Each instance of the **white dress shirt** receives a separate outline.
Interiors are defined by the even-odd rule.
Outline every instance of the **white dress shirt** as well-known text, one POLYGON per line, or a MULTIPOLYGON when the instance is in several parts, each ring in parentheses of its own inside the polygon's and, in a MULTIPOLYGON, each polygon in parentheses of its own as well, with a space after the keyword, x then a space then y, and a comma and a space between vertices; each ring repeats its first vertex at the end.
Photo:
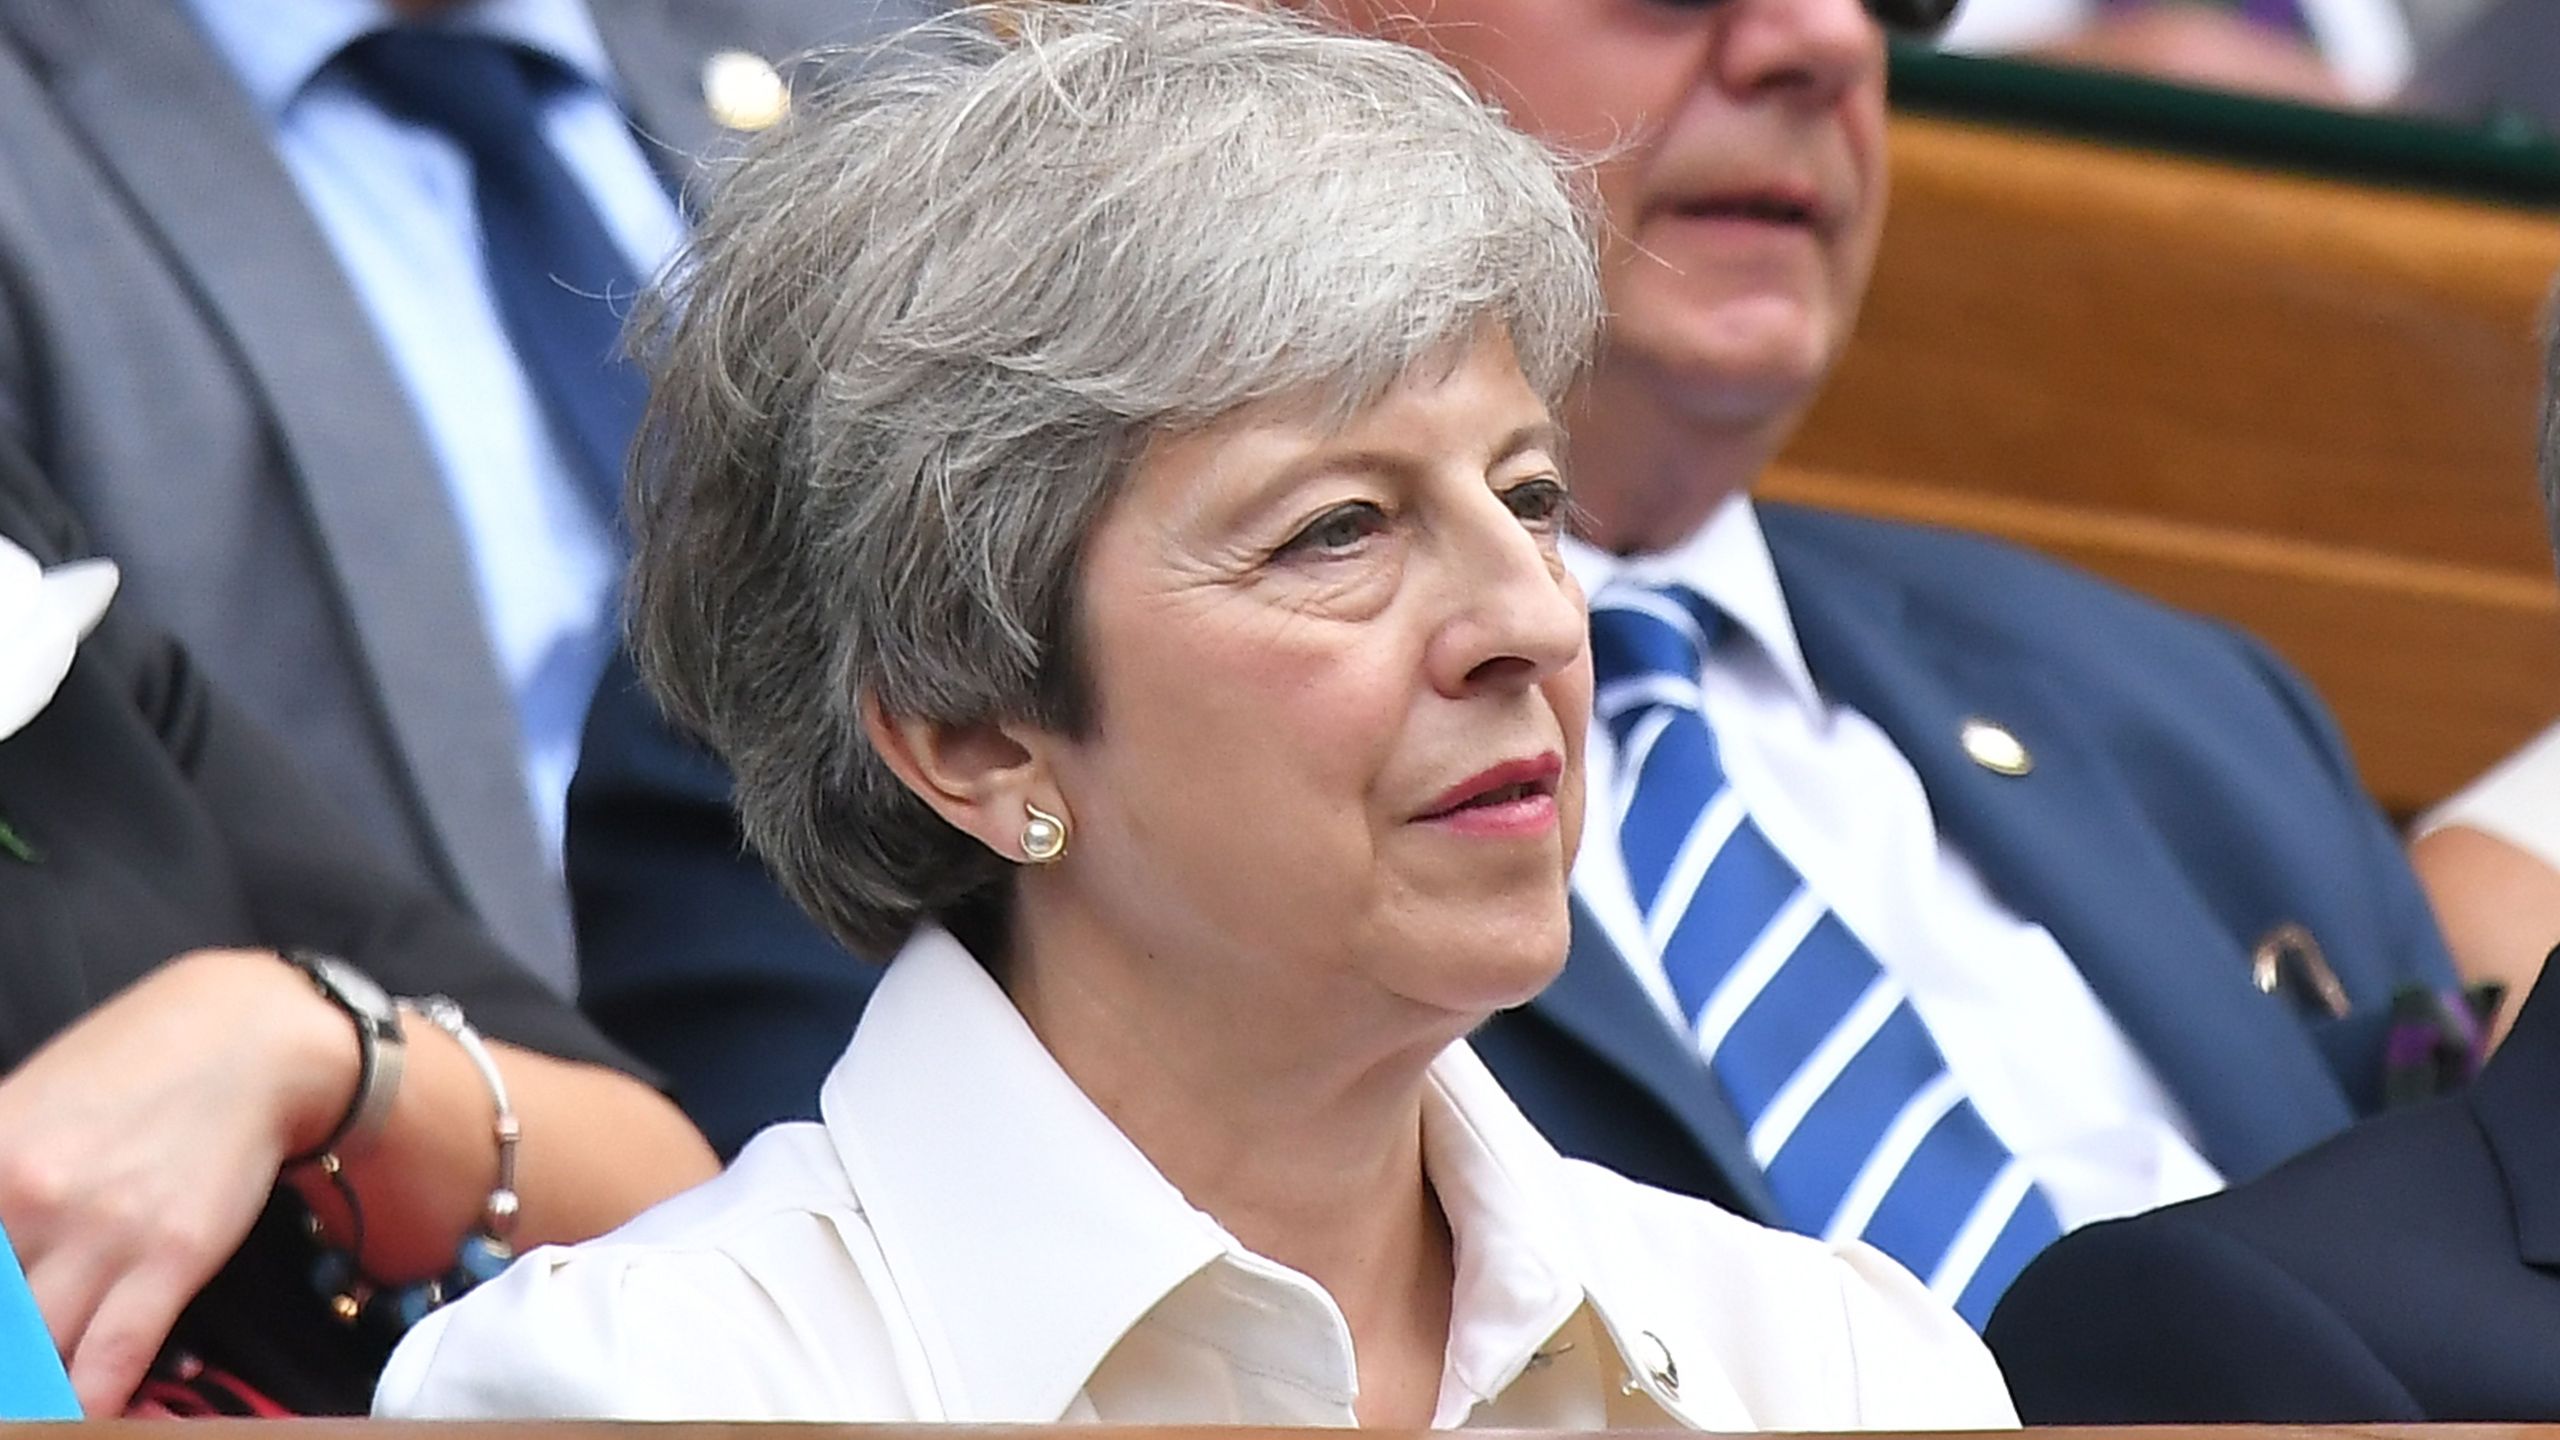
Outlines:
MULTIPOLYGON (((428 1417, 1351 1425, 1358 1384, 1350 1333, 1330 1295, 1306 1277, 1248 1250, 1174 1188, 1060 1069, 986 972, 947 933, 925 930, 894 961, 821 1098, 822 1119, 767 1129, 723 1176, 584 1246, 542 1249, 417 1328, 394 1353, 377 1393, 377 1414, 428 1417)), ((1686 1426, 1733 1431, 2008 1427, 2015 1421, 1993 1361, 1964 1325, 1879 1252, 1783 1234, 1556 1155, 1462 1044, 1433 1064, 1423 1118, 1424 1166, 1456 1240, 1457 1278, 1435 1424, 1561 1429, 1686 1426)))
MULTIPOLYGON (((1622 574, 1642 584, 1684 583, 1718 605, 1738 629, 1714 650, 1702 678, 1705 711, 1729 780, 1765 836, 1899 982, 1977 1110, 2045 1190, 2066 1229, 2216 1190, 2221 1179, 2197 1151, 2180 1110, 2049 933, 2008 909, 1964 856, 1942 839, 1916 771, 1869 718, 1823 695, 1805 664, 1773 562, 1749 500, 1735 496, 1678 550, 1627 559, 1569 542, 1566 561, 1589 595, 1622 574)), ((1625 803, 1614 782, 1616 754, 1606 726, 1592 725, 1588 743, 1586 825, 1573 886, 1677 1030, 1689 1033, 1633 896, 1614 828, 1625 803)))

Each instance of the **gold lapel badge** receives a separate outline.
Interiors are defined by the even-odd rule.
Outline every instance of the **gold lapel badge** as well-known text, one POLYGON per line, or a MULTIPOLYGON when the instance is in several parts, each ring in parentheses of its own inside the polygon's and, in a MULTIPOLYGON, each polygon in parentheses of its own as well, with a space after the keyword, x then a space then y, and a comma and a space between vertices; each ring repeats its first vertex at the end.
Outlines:
POLYGON ((1979 766, 1996 774, 2013 777, 2024 776, 2034 768, 2033 757, 2017 736, 2005 727, 1988 719, 1977 716, 1964 720, 1959 733, 1959 741, 1966 754, 1979 766))
POLYGON ((2325 957, 2323 949, 2309 930, 2298 922, 2286 922, 2274 928, 2258 942, 2252 953, 2251 983, 2262 993, 2274 997, 2290 983, 2303 984, 2331 1018, 2343 1018, 2353 1008, 2349 997, 2325 957))
POLYGON ((711 117, 726 130, 752 133, 770 127, 788 113, 790 98, 787 84, 774 66, 762 57, 741 50, 725 50, 711 56, 704 66, 702 81, 704 98, 711 117))

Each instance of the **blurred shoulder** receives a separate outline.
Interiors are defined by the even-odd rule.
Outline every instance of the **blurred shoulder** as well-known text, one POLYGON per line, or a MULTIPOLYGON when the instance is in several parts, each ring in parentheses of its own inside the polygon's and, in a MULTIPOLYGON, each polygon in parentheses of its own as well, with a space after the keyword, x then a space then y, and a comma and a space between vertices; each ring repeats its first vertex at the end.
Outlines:
POLYGON ((2065 713, 2178 729, 2208 715, 2214 729, 2309 749, 2334 781, 2352 770, 2327 709, 2299 676, 2261 641, 2224 622, 2176 608, 2080 568, 2001 540, 1939 527, 1781 505, 1757 507, 1779 578, 1801 630, 1815 613, 1860 628, 1883 594, 1899 609, 1902 662, 1919 672, 2007 670, 2036 677, 2065 713))
POLYGON ((1631 1181, 1596 1165, 1566 1160, 1566 1175, 1591 1263, 1591 1290, 1622 1324, 1659 1333, 1678 1355, 1684 1346, 1721 1370, 1747 1410, 1751 1428, 1764 1430, 1937 1429, 2008 1428, 2017 1421, 1989 1351, 1961 1320, 1896 1263, 1861 1242, 1837 1244, 1768 1228, 1701 1201, 1631 1181))
POLYGON ((423 1418, 533 1418, 885 1421, 914 1419, 916 1363, 871 1230, 822 1128, 797 1122, 767 1129, 718 1178, 653 1208, 612 1233, 580 1245, 537 1249, 462 1300, 427 1317, 396 1350, 376 1392, 376 1414, 423 1418))
POLYGON ((2013 1386, 2016 1404, 2038 1424, 2189 1424, 2430 1420, 2370 1333, 2317 1283, 2222 1221, 2229 1211, 2208 1199, 2083 1228, 2064 1237, 2029 1265, 1996 1309, 1987 1333, 2013 1386))
POLYGON ((2509 1170, 2467 1095, 2391 1111, 2367 1120, 2257 1178, 2196 1200, 2087 1226, 2063 1237, 2026 1268, 1997 1308, 1986 1334, 2012 1381, 2019 1408, 2038 1423, 2109 1424, 2451 1419, 2499 1413, 2549 1413, 2555 1402, 2551 1345, 2521 1343, 2517 1337, 2551 1335, 2560 1312, 2560 1286, 2523 1255, 2509 1170))
POLYGON ((2167 605, 2073 565, 2012 543, 1969 531, 1782 504, 1760 504, 1756 509, 1781 578, 1792 594, 1799 586, 1819 584, 1819 574, 1836 570, 1892 585, 1934 612, 1973 612, 2035 628, 2086 623, 2090 616, 2226 644, 2224 627, 2167 605), (2066 605, 2061 617, 2039 607, 2066 605))

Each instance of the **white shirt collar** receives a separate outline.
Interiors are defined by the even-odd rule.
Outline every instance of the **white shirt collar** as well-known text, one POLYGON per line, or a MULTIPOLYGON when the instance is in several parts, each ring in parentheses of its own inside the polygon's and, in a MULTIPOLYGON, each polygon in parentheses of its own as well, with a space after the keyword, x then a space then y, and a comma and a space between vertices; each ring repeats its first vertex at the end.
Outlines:
MULTIPOLYGON (((989 975, 947 932, 925 929, 900 952, 869 1006, 856 1042, 821 1090, 822 1121, 879 1243, 901 1302, 916 1316, 933 1372, 958 1382, 944 1409, 952 1420, 1051 1422, 1063 1416, 1124 1336, 1184 1282, 1216 1266, 1293 1313, 1273 1316, 1275 1327, 1342 1323, 1314 1284, 1247 1250, 1168 1182, 1056 1064, 989 975)), ((1446 1424, 1507 1387, 1586 1300, 1613 1336, 1606 1298, 1584 1288, 1591 1270, 1577 1241, 1562 1161, 1462 1043, 1433 1063, 1423 1119, 1426 1165, 1456 1241, 1459 1267, 1441 1409, 1446 1424)), ((1350 1397, 1357 1383, 1347 1342, 1324 1372, 1292 1376, 1310 1390, 1350 1397)))
POLYGON ((77 645, 97 624, 115 593, 119 576, 112 562, 89 559, 45 569, 24 549, 0 536, 0 740, 18 732, 49 704, 69 670, 77 645))
POLYGON ((1746 494, 1737 493, 1729 498, 1680 545, 1665 551, 1623 557, 1569 538, 1562 549, 1566 563, 1587 595, 1596 595, 1605 584, 1620 577, 1644 584, 1683 584, 1716 605, 1761 648, 1789 690, 1812 715, 1822 715, 1825 703, 1804 659, 1784 593, 1755 510, 1746 494))
POLYGON ((847 1054, 821 1088, 821 1116, 891 1270, 902 1303, 916 1316, 936 1374, 957 1377, 963 1393, 944 1397, 951 1418, 998 1416, 1042 1423, 1058 1419, 1115 1342, 1171 1289, 1225 1252, 1224 1230, 1188 1203, 1059 1069, 990 976, 948 933, 928 928, 911 939, 888 968, 847 1054))
MULTIPOLYGON (((225 57, 253 99, 273 117, 281 117, 321 70, 357 37, 398 24, 398 14, 386 0, 191 0, 192 9, 213 47, 225 57)), ((459 7, 438 23, 510 40, 547 55, 587 81, 610 92, 613 70, 591 14, 580 0, 479 0, 459 7)))

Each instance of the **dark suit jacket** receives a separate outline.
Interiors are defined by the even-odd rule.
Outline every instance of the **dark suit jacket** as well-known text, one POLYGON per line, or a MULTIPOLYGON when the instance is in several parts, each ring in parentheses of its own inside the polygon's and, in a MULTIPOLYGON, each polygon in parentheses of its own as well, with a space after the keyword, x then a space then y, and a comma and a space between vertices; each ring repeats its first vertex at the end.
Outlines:
MULTIPOLYGON (((0 432, 22 444, 125 572, 128 597, 164 622, 408 869, 467 903, 514 953, 564 986, 570 977, 568 910, 523 792, 514 706, 486 642, 463 541, 427 440, 365 313, 274 151, 268 125, 178 0, 0 0, 0 405, 0 432)), ((724 144, 702 101, 704 57, 729 48, 780 58, 820 41, 861 39, 926 13, 926 0, 617 0, 594 7, 629 110, 675 182, 724 144)))
POLYGON ((2514 1031, 2467 1094, 2371 1120, 2257 1181, 2206 1199, 2081 1231, 2054 1246, 2016 1281, 1987 1332, 2030 1423, 2560 1421, 2560 984, 2542 983, 2521 1013, 2514 1031))
MULTIPOLYGON (((1919 772, 1942 829, 2018 913, 2048 927, 2187 1112, 2209 1159, 2232 1177, 2253 1176, 2378 1106, 2383 1012, 2398 985, 2450 985, 2450 965, 2394 835, 2362 793, 2338 738, 2316 701, 2254 642, 2014 549, 1946 532, 1767 505, 1762 520, 1816 682, 1884 728, 1919 772), (2356 1007, 2335 1021, 2297 993, 2261 994, 2250 982, 2256 942, 2288 921, 2309 929, 2356 1007), (1996 776, 1968 760, 1957 736, 1975 715, 2009 726, 2035 757, 2029 776, 1996 776)), ((611 1033, 672 1075, 679 1098, 720 1148, 732 1150, 763 1122, 811 1113, 816 1084, 849 1035, 872 976, 782 901, 736 840, 718 771, 639 721, 623 675, 600 697, 571 809, 570 870, 579 893, 586 1004, 611 1033)), ((1593 926, 1581 925, 1562 979, 1534 1003, 1490 1022, 1476 1044, 1529 1114, 1566 1152, 1760 1216, 1773 1208, 1724 1095, 1593 926)))
MULTIPOLYGON (((53 701, 27 727, 0 741, 0 814, 39 854, 35 864, 0 853, 0 1076, 109 996, 176 955, 203 947, 311 947, 346 956, 398 994, 451 994, 485 1032, 556 1056, 627 1065, 576 1012, 513 962, 447 902, 379 859, 268 737, 205 685, 184 655, 120 598, 80 650, 53 701)), ((297 1409, 362 1413, 384 1353, 325 1315, 299 1206, 281 1191, 246 1242, 179 1321, 174 1341, 297 1409)), ((48 562, 86 552, 70 518, 5 444, 0 444, 0 532, 48 562)))

